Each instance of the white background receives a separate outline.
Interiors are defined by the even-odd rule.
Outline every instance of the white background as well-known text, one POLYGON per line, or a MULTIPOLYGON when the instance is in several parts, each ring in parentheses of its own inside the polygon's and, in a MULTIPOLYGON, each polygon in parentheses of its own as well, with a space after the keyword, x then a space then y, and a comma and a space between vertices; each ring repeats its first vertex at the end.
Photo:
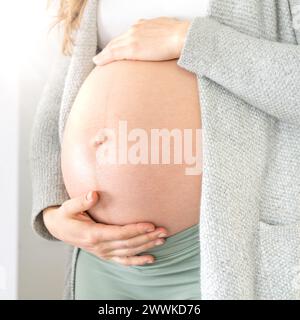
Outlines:
POLYGON ((0 56, 0 148, 1 152, 0 161, 0 198, 1 202, 0 221, 0 299, 61 299, 63 282, 65 249, 62 244, 49 242, 40 238, 33 233, 30 224, 31 202, 32 197, 29 164, 29 143, 33 117, 44 85, 54 60, 59 51, 57 33, 53 32, 48 35, 49 21, 53 18, 50 11, 46 11, 47 0, 12 0, 8 1, 1 1, 0 26, 1 51, 0 56))

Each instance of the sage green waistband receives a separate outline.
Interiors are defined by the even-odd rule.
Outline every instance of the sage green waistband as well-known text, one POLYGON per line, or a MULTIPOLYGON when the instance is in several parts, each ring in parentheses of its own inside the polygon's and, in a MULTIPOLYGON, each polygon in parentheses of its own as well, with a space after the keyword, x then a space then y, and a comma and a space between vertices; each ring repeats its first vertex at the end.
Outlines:
POLYGON ((147 264, 139 266, 125 266, 110 260, 103 260, 85 251, 80 250, 76 267, 76 287, 75 289, 76 299, 111 299, 115 300, 138 299, 146 300, 151 299, 176 299, 191 300, 200 299, 200 254, 199 231, 199 225, 197 224, 173 235, 166 238, 166 242, 160 246, 152 248, 147 251, 155 257, 155 262, 152 264, 147 264))
MULTIPOLYGON (((160 246, 154 247, 141 254, 141 255, 145 255, 146 253, 150 254, 154 256, 156 260, 156 266, 158 262, 163 262, 175 256, 177 261, 181 256, 183 260, 198 253, 200 249, 199 236, 199 224, 196 224, 184 230, 166 238, 166 240, 164 244, 160 246)), ((147 264, 149 265, 135 266, 138 268, 151 267, 151 264, 147 264)))
POLYGON ((165 242, 163 245, 151 248, 138 255, 152 254, 156 261, 152 264, 147 264, 139 266, 123 266, 116 262, 111 260, 103 260, 81 249, 81 256, 87 258, 104 265, 110 265, 111 270, 115 269, 120 271, 125 270, 129 272, 140 271, 158 274, 166 272, 169 273, 171 269, 169 268, 175 268, 177 272, 181 268, 193 270, 199 268, 200 251, 199 232, 199 224, 195 224, 190 227, 171 236, 167 237, 165 242))

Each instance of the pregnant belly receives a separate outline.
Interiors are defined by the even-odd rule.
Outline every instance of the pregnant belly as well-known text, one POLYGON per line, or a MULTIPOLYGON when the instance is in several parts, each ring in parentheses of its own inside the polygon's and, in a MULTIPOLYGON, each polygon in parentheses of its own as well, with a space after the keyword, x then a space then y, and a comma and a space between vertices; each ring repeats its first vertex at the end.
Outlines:
POLYGON ((81 87, 69 115, 64 132, 62 147, 62 169, 65 185, 70 197, 75 197, 89 190, 99 191, 100 201, 88 212, 96 222, 122 225, 130 223, 149 221, 157 225, 166 227, 170 236, 199 222, 199 215, 201 188, 201 118, 196 77, 177 66, 176 60, 162 62, 120 61, 94 68, 81 87))

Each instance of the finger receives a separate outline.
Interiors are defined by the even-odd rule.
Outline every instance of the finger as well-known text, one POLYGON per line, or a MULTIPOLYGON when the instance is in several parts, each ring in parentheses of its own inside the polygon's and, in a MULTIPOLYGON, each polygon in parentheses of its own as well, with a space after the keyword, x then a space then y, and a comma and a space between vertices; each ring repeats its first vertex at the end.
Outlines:
POLYGON ((152 263, 155 261, 153 256, 149 255, 144 255, 140 256, 124 257, 121 257, 115 256, 109 259, 115 262, 116 262, 125 266, 129 266, 142 265, 149 263, 151 264, 152 263))
POLYGON ((120 53, 117 57, 117 49, 113 49, 112 51, 111 47, 106 47, 104 50, 95 57, 94 56, 93 61, 96 65, 101 66, 112 62, 117 60, 121 60, 120 57, 120 53))
MULTIPOLYGON (((155 231, 140 235, 130 238, 126 240, 111 241, 107 242, 107 250, 112 250, 110 251, 121 249, 129 249, 136 248, 149 243, 155 240, 163 238, 167 236, 167 231, 163 228, 157 228, 155 231)), ((114 255, 118 255, 116 254, 111 254, 114 255)))
POLYGON ((65 201, 59 209, 60 211, 61 209, 64 214, 73 214, 81 212, 86 211, 92 207, 96 204, 99 198, 98 193, 94 191, 90 191, 86 194, 78 197, 65 201))
POLYGON ((109 255, 123 257, 130 256, 134 256, 140 253, 144 252, 149 249, 158 246, 162 245, 166 242, 165 241, 164 239, 156 239, 140 246, 134 248, 118 249, 112 251, 109 255))
POLYGON ((128 37, 127 33, 125 33, 121 35, 115 38, 114 38, 108 42, 104 48, 95 56, 93 58, 94 63, 97 64, 96 62, 101 58, 101 56, 105 54, 107 50, 109 50, 111 48, 116 46, 120 46, 123 41, 128 37))
POLYGON ((113 46, 118 45, 123 41, 126 40, 129 34, 129 32, 127 32, 120 35, 121 36, 116 37, 109 41, 107 45, 105 47, 100 53, 104 51, 105 49, 110 48, 113 46))
MULTIPOLYGON (((154 224, 146 222, 144 223, 128 224, 123 226, 115 225, 108 225, 96 223, 92 226, 91 231, 95 237, 97 237, 98 241, 100 242, 104 241, 125 240, 144 234, 150 232, 154 232, 155 228, 154 224)), ((159 229, 163 232, 166 231, 163 227, 159 229)))
POLYGON ((110 63, 114 61, 125 60, 134 60, 133 52, 135 52, 134 45, 125 41, 120 42, 113 44, 109 47, 107 47, 93 59, 94 63, 97 65, 104 65, 110 63))

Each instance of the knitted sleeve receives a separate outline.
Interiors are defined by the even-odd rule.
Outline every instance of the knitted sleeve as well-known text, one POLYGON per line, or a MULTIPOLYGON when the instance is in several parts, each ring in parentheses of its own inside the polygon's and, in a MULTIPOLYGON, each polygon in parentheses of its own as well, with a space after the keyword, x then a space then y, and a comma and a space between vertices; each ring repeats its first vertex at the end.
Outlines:
POLYGON ((42 237, 49 240, 58 240, 49 233, 44 224, 43 220, 42 211, 49 206, 60 205, 69 198, 65 188, 62 176, 60 161, 60 145, 58 128, 59 126, 59 117, 61 101, 64 87, 64 83, 70 58, 68 57, 59 57, 45 86, 36 111, 31 137, 30 160, 33 198, 32 201, 32 225, 34 230, 42 237))
POLYGON ((246 35, 228 26, 222 24, 210 17, 197 17, 191 22, 178 65, 193 73, 207 78, 222 86, 249 104, 280 120, 298 125, 300 125, 300 48, 298 45, 280 43, 257 38, 246 35))

